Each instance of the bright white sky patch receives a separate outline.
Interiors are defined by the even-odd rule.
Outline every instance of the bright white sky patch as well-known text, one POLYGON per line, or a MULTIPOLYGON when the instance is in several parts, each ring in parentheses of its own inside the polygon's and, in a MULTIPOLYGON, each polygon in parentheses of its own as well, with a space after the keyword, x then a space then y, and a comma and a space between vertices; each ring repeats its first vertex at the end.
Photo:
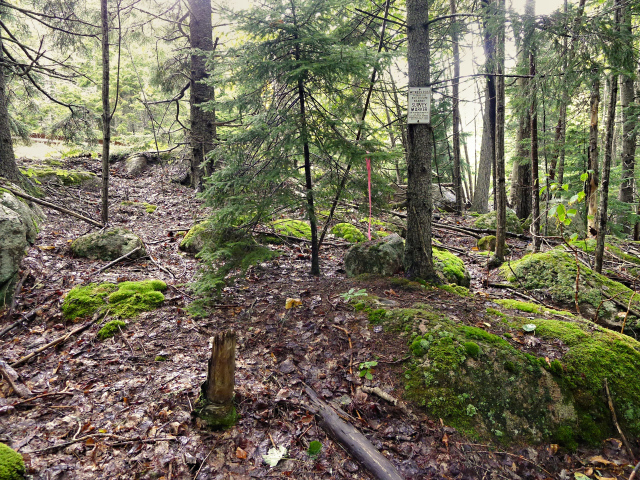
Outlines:
MULTIPOLYGON (((555 11, 559 9, 564 10, 564 0, 535 0, 535 15, 548 15, 555 11)), ((522 14, 524 13, 525 4, 525 0, 511 0, 510 2, 513 9, 515 11, 522 14)), ((571 0, 568 3, 573 3, 571 0)))

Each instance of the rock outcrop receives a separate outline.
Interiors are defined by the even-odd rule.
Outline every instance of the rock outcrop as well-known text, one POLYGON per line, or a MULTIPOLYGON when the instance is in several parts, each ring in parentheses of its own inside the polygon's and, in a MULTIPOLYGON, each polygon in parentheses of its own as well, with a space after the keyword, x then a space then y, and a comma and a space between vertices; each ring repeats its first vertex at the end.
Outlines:
POLYGON ((147 255, 144 246, 140 238, 130 231, 122 228, 112 228, 104 231, 87 234, 76 239, 71 245, 71 249, 74 254, 79 257, 109 261, 114 260, 140 247, 140 249, 129 258, 138 258, 147 255))

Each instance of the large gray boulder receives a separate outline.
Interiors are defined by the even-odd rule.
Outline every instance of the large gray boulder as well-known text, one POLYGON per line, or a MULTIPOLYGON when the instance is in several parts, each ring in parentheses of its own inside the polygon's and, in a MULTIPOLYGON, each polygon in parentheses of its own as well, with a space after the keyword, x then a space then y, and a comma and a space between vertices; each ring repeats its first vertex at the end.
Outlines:
POLYGON ((402 270, 403 262, 404 242, 401 237, 396 234, 393 234, 381 239, 358 244, 355 245, 349 249, 344 258, 344 264, 347 276, 351 277, 366 273, 382 275, 387 276, 395 274, 402 270))
POLYGON ((8 192, 2 192, 0 198, 0 306, 11 301, 16 282, 21 261, 29 245, 34 243, 37 233, 37 222, 38 218, 27 205, 8 192))
POLYGON ((450 212, 456 212, 456 197, 454 192, 449 187, 441 186, 437 184, 432 184, 432 201, 434 207, 443 211, 450 212))
POLYGON ((141 174, 147 166, 147 159, 144 155, 134 154, 125 159, 125 169, 126 173, 132 176, 136 176, 141 174))
POLYGON ((141 249, 128 258, 137 258, 147 255, 144 246, 140 238, 130 231, 122 228, 112 228, 104 231, 87 234, 76 239, 71 245, 71 249, 74 254, 79 257, 109 261, 119 258, 139 247, 141 249))

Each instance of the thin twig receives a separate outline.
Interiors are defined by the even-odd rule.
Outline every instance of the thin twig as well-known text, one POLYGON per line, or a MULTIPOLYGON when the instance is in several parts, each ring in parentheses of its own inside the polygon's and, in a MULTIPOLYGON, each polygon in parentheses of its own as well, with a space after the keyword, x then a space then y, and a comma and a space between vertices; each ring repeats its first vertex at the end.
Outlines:
POLYGON ((611 412, 613 422, 616 428, 622 439, 622 441, 631 459, 635 461, 635 457, 632 450, 630 445, 627 440, 618 422, 615 410, 610 393, 606 376, 603 381, 607 398, 609 408, 611 412))
POLYGON ((96 275, 117 263, 129 257, 140 250, 141 250, 142 246, 139 246, 126 254, 114 260, 106 265, 102 267, 92 274, 92 275, 96 275))

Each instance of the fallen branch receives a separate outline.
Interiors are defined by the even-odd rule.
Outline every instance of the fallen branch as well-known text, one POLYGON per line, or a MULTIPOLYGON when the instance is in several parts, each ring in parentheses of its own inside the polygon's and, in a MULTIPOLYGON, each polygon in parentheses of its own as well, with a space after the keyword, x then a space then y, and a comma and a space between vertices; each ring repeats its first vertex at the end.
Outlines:
POLYGON ((361 390, 366 393, 371 393, 376 395, 382 399, 390 403, 395 406, 398 404, 398 399, 385 392, 379 387, 375 387, 361 386, 361 390))
POLYGON ((609 408, 612 416, 612 420, 616 428, 622 439, 622 441, 632 461, 635 461, 635 457, 632 450, 630 445, 627 440, 619 424, 618 423, 616 414, 610 393, 608 385, 607 378, 604 378, 604 385, 608 403, 609 408))
POLYGON ((0 360, 0 376, 5 378, 6 380, 17 395, 22 398, 26 398, 31 396, 34 394, 27 387, 19 382, 19 376, 15 370, 11 367, 4 361, 0 360))
POLYGON ((92 274, 92 275, 96 275, 117 263, 129 257, 142 248, 143 247, 139 246, 126 254, 114 260, 106 265, 102 267, 92 274))
POLYGON ((96 434, 91 434, 80 437, 73 440, 54 445, 37 450, 26 452, 24 453, 33 454, 42 453, 50 451, 55 451, 62 448, 90 439, 94 438, 107 437, 119 439, 123 440, 127 440, 126 437, 119 436, 114 434, 104 433, 98 433, 96 434))
POLYGON ((60 392, 50 393, 46 393, 42 394, 20 401, 13 403, 11 406, 15 407, 38 399, 52 396, 69 395, 73 396, 74 394, 75 393, 62 391, 60 392))
POLYGON ((108 310, 104 314, 96 313, 91 321, 84 325, 77 328, 65 335, 56 339, 49 343, 39 348, 33 352, 23 357, 17 361, 12 364, 11 363, 11 367, 17 367, 27 362, 31 359, 49 348, 65 342, 72 336, 76 334, 80 333, 90 327, 107 314, 108 310))
POLYGON ((104 225, 94 220, 60 206, 39 199, 23 193, 17 191, 3 184, 0 186, 15 195, 33 202, 75 217, 84 221, 94 226, 101 228, 103 228, 104 225))
POLYGON ((17 321, 0 331, 0 337, 4 336, 7 333, 14 328, 21 324, 22 322, 27 321, 33 320, 37 315, 36 313, 37 309, 34 309, 25 315, 23 315, 21 319, 17 321))
POLYGON ((326 403, 320 399, 317 395, 309 386, 304 389, 311 400, 312 411, 321 417, 320 426, 337 441, 365 468, 371 473, 374 478, 381 480, 402 480, 402 477, 388 459, 378 452, 368 439, 354 427, 340 419, 336 412, 326 403))

